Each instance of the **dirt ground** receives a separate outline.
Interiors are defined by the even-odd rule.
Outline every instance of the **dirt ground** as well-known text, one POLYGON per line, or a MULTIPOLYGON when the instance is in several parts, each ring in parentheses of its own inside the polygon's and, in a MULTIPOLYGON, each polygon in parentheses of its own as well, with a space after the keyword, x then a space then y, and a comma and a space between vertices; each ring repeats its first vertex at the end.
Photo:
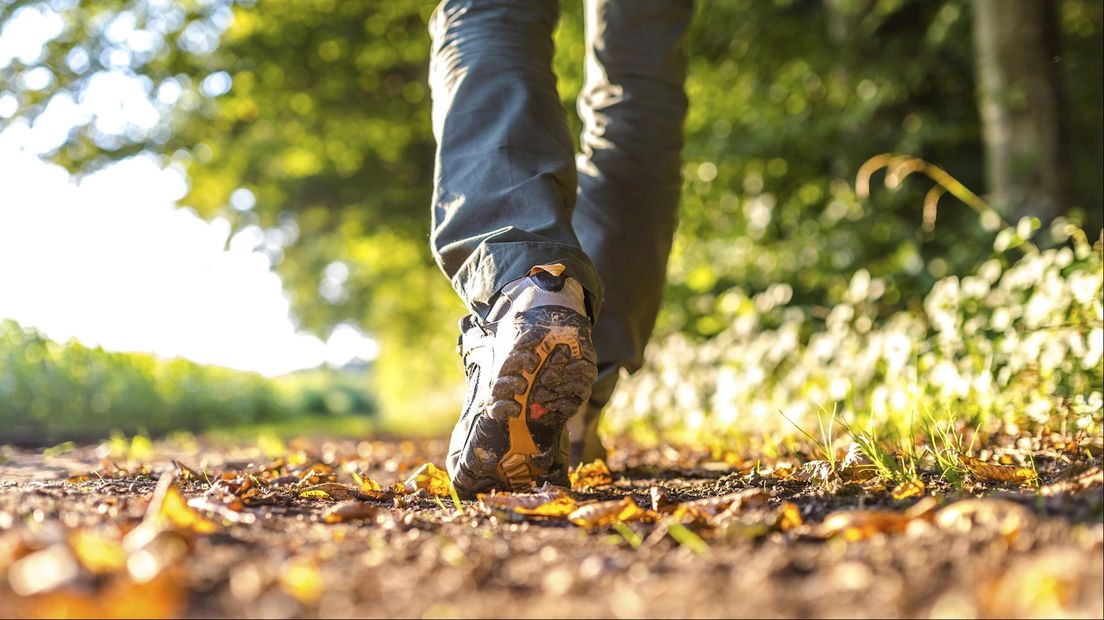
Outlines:
POLYGON ((76 447, 60 455, 5 447, 0 455, 0 616, 103 615, 210 617, 702 617, 912 616, 925 617, 1104 617, 1104 496, 1098 455, 1040 463, 1038 485, 971 481, 956 489, 931 479, 922 489, 887 488, 876 480, 828 475, 817 483, 810 469, 779 462, 769 467, 724 455, 620 446, 609 459, 610 479, 599 466, 583 474, 574 491, 545 489, 544 494, 464 500, 459 511, 436 473, 419 466, 444 462, 443 442, 300 440, 286 446, 286 453, 262 455, 256 447, 154 445, 144 459, 112 457, 106 445, 76 447))

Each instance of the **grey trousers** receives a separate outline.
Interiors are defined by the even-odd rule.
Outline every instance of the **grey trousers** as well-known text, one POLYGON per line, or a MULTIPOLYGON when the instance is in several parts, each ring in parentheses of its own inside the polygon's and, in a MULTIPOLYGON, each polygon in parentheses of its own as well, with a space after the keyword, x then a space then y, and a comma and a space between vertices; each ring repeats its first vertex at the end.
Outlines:
POLYGON ((687 65, 684 35, 693 11, 692 0, 585 0, 586 22, 585 82, 576 107, 583 122, 581 153, 576 156, 552 71, 553 35, 559 16, 558 0, 444 0, 431 17, 432 54, 429 79, 433 100, 433 129, 437 141, 431 243, 435 259, 473 314, 486 317, 492 298, 510 281, 525 275, 533 265, 559 262, 585 287, 600 370, 590 405, 599 408, 609 399, 621 368, 638 369, 658 311, 675 224, 681 181, 682 127, 688 104, 683 87, 687 65))

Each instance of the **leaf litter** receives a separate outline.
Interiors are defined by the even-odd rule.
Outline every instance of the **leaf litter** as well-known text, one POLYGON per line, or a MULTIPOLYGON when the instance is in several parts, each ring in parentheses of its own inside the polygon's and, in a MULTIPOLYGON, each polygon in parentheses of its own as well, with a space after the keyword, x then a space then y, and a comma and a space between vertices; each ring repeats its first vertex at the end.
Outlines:
MULTIPOLYGON (((617 614, 626 591, 615 579, 636 565, 633 600, 648 601, 657 614, 727 615, 737 609, 795 616, 810 579, 838 563, 823 540, 840 540, 867 562, 882 563, 877 537, 894 553, 929 554, 932 562, 943 562, 958 536, 997 546, 988 554, 969 554, 952 560, 978 575, 977 584, 966 597, 978 615, 1001 607, 987 594, 1014 582, 991 578, 1050 548, 1067 549, 1077 561, 1073 578, 1064 578, 1059 609, 1093 616, 1104 531, 1100 524, 1100 463, 1037 458, 1030 478, 1014 463, 961 461, 975 478, 969 495, 926 473, 901 481, 885 480, 856 449, 841 453, 827 471, 821 463, 725 454, 721 467, 706 467, 716 454, 669 450, 657 453, 626 445, 610 463, 596 461, 571 472, 571 489, 550 485, 520 493, 490 493, 462 503, 431 455, 444 453, 402 442, 362 442, 350 445, 289 444, 287 455, 268 461, 228 454, 193 465, 177 457, 148 464, 103 461, 58 483, 9 483, 0 497, 0 615, 251 615, 277 604, 298 606, 296 614, 423 615, 446 593, 465 608, 495 615, 523 610, 510 584, 528 583, 567 595, 562 605, 606 605, 598 615, 617 614), (728 582, 722 563, 769 566, 772 549, 786 550, 781 557, 813 558, 811 577, 756 577, 741 568, 741 581, 728 582), (682 599, 652 595, 683 583, 698 596, 682 599), (399 584, 421 572, 422 595, 399 584), (993 487, 990 493, 978 485, 1029 484, 1042 477, 1050 482, 1041 486, 993 487), (523 544, 540 552, 502 552, 523 544)), ((924 615, 938 597, 928 601, 899 602, 898 614, 924 615)), ((923 587, 961 598, 962 584, 952 579, 923 587)), ((901 575, 897 580, 931 581, 931 575, 901 575)), ((882 570, 903 570, 887 555, 882 570)), ((841 598, 832 609, 859 611, 841 598)))

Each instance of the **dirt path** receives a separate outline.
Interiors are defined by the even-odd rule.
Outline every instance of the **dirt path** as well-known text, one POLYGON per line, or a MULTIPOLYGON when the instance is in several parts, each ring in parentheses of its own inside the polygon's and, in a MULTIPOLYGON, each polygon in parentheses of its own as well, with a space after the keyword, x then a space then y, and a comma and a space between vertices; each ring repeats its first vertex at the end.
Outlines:
POLYGON ((547 491, 545 497, 466 501, 459 512, 426 472, 403 489, 394 488, 425 462, 444 463, 441 442, 312 442, 293 443, 282 458, 264 457, 255 449, 156 446, 142 464, 108 460, 104 447, 78 448, 58 457, 6 448, 0 469, 0 616, 103 614, 266 617, 321 616, 615 616, 1103 616, 1104 607, 1104 529, 1099 457, 1061 475, 1068 485, 1037 488, 975 486, 928 499, 919 495, 895 501, 888 490, 870 482, 817 485, 779 467, 774 473, 669 450, 622 450, 611 460, 612 482, 579 492, 547 491), (593 504, 580 514, 579 505, 627 499, 632 505, 593 504), (523 505, 557 516, 527 516, 523 505))

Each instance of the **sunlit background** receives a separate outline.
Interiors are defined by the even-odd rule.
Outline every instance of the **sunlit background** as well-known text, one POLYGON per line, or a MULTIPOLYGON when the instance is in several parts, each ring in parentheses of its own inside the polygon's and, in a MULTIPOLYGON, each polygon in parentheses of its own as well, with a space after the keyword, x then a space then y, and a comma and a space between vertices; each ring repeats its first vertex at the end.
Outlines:
MULTIPOLYGON (((208 222, 177 203, 187 193, 187 176, 177 168, 162 168, 153 157, 138 155, 79 178, 39 158, 60 148, 74 127, 90 121, 106 136, 156 128, 166 107, 175 103, 181 90, 164 87, 150 100, 140 78, 121 70, 97 74, 79 99, 60 97, 32 124, 17 120, 0 130, 0 319, 10 318, 62 342, 71 339, 117 351, 138 351, 275 375, 325 364, 340 366, 355 360, 372 361, 377 355, 376 343, 350 324, 336 325, 325 340, 297 329, 280 278, 272 271, 271 256, 295 240, 296 229, 288 225, 281 235, 265 235, 256 225, 232 234, 230 222, 220 217, 208 222)), ((0 68, 16 59, 30 66, 42 58, 44 43, 62 32, 62 16, 39 6, 20 10, 0 31, 0 68)), ((106 35, 138 53, 149 50, 149 33, 137 32, 133 16, 114 22, 106 35)), ((32 90, 46 88, 54 77, 44 69, 23 74, 23 86, 32 90)), ((204 82, 204 91, 215 96, 229 89, 225 73, 204 82)), ((232 197, 233 208, 246 212, 254 206, 254 196, 244 189, 232 197)), ((0 93, 0 119, 10 118, 16 110, 13 94, 0 93)), ((340 264, 335 279, 340 283, 340 264)))
MULTIPOLYGON (((428 77, 430 0, 374 2, 213 0, 0 0, 0 429, 31 443, 143 430, 152 434, 310 418, 298 428, 358 433, 349 418, 401 421, 402 432, 445 433, 463 395, 463 373, 455 353, 456 323, 465 310, 431 259, 427 244, 434 155, 428 77)), ((682 201, 664 302, 643 372, 621 383, 604 419, 605 431, 734 440, 786 424, 777 411, 808 419, 823 407, 889 424, 919 406, 979 419, 1013 412, 1041 419, 1067 400, 1088 412, 1099 411, 1104 333, 1100 327, 1099 276, 1104 121, 1100 75, 1104 4, 1079 0, 1014 3, 1033 19, 997 20, 996 3, 971 0, 701 1, 690 27, 682 201), (921 159, 879 157, 886 152, 919 157, 962 182, 937 184, 921 159)), ((553 68, 572 135, 582 128, 572 109, 583 82, 583 1, 563 0, 553 68)))

